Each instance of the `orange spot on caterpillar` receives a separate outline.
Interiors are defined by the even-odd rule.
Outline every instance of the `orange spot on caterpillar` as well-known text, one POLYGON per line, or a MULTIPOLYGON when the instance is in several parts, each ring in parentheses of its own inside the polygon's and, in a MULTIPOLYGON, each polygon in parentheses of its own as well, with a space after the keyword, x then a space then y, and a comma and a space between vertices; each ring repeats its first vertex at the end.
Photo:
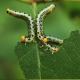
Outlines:
POLYGON ((48 40, 49 39, 45 38, 42 40, 42 43, 46 43, 48 40))
POLYGON ((21 36, 21 41, 24 42, 25 42, 24 39, 25 41, 25 36, 23 36, 25 35, 21 36))
POLYGON ((53 52, 57 52, 59 49, 60 48, 55 48, 57 49, 53 52))

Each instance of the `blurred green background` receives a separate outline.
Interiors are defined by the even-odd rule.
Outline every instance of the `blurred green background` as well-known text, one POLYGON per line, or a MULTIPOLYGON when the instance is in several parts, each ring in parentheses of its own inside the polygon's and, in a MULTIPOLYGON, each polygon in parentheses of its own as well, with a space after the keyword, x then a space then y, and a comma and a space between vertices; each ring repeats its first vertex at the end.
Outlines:
MULTIPOLYGON (((22 70, 21 70, 17 60, 17 57, 14 52, 14 49, 17 44, 17 41, 21 41, 21 39, 20 39, 22 35, 28 35, 27 25, 25 21, 14 17, 9 15, 9 14, 6 13, 7 8, 11 9, 12 10, 22 12, 26 12, 27 14, 31 14, 32 18, 33 17, 32 6, 30 4, 26 4, 15 0, 0 0, 0 79, 25 79, 24 75, 23 74, 22 70)), ((56 2, 46 3, 38 4, 37 7, 37 13, 41 11, 43 9, 51 4, 55 4, 56 6, 55 10, 45 18, 44 23, 44 33, 47 35, 55 36, 56 37, 62 39, 68 38, 70 34, 70 31, 80 29, 80 2, 78 1, 60 1, 56 2)))

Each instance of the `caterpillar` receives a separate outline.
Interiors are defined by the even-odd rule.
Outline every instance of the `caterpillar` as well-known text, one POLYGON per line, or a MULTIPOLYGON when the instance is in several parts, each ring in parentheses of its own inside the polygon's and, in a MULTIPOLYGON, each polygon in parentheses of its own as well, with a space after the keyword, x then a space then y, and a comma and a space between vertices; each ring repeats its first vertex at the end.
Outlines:
POLYGON ((47 47, 44 51, 50 50, 52 53, 53 56, 53 53, 58 51, 60 49, 55 47, 54 47, 51 45, 47 43, 43 43, 43 45, 39 47, 41 48, 45 46, 47 47))
POLYGON ((63 43, 63 40, 58 39, 54 37, 46 36, 44 34, 44 28, 43 30, 44 27, 43 26, 44 18, 49 14, 55 9, 55 5, 53 4, 50 5, 50 6, 44 9, 39 13, 37 18, 36 21, 37 27, 36 25, 37 29, 37 36, 40 41, 42 41, 43 44, 45 44, 40 47, 40 48, 44 46, 44 45, 48 48, 43 51, 49 50, 53 53, 52 54, 55 52, 56 52, 60 49, 52 46, 53 45, 48 44, 48 42, 53 42, 61 44, 63 43))
POLYGON ((27 24, 28 28, 28 36, 23 36, 25 35, 21 36, 21 41, 26 43, 25 44, 25 46, 28 41, 28 43, 32 42, 36 42, 34 40, 35 35, 34 28, 34 22, 32 17, 31 19, 31 16, 29 14, 18 12, 11 10, 8 8, 7 11, 7 13, 15 17, 25 20, 27 24))
POLYGON ((44 19, 44 18, 54 10, 55 6, 56 5, 52 4, 51 5, 43 10, 39 13, 36 21, 37 27, 37 35, 38 39, 42 41, 42 43, 45 43, 49 41, 49 42, 53 42, 61 44, 63 43, 63 40, 58 39, 54 37, 49 36, 45 36, 44 33, 43 25, 44 19))

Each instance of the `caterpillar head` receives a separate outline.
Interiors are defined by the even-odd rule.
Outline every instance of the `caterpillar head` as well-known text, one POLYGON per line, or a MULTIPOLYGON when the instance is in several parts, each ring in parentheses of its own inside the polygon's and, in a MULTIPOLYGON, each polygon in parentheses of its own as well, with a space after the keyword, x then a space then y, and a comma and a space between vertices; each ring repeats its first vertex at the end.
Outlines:
POLYGON ((21 36, 21 41, 24 42, 25 42, 25 36, 23 36, 25 35, 21 36))
POLYGON ((8 8, 7 11, 7 13, 15 17, 17 15, 11 12, 15 12, 13 11, 8 8))
POLYGON ((53 4, 52 3, 49 10, 50 14, 54 9, 56 6, 53 4))
POLYGON ((54 48, 52 49, 51 50, 53 56, 53 53, 58 51, 60 49, 58 48, 54 48))
POLYGON ((46 43, 48 40, 49 39, 45 38, 42 40, 42 43, 46 43))
POLYGON ((60 49, 58 48, 57 48, 53 51, 56 52, 60 49))
POLYGON ((59 49, 60 48, 52 47, 52 44, 50 48, 51 52, 57 52, 59 49))
POLYGON ((10 9, 8 7, 7 12, 8 13, 10 13, 10 9))

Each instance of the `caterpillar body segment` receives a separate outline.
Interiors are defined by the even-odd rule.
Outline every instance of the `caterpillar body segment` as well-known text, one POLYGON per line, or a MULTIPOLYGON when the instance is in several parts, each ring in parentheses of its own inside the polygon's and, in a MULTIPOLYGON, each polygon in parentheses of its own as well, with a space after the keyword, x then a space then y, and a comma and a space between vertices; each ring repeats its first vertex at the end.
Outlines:
POLYGON ((33 40, 35 36, 34 30, 34 26, 33 22, 34 24, 33 20, 29 14, 25 14, 25 13, 18 12, 8 9, 7 8, 7 13, 15 17, 25 20, 27 24, 28 28, 28 36, 21 36, 21 40, 23 43, 24 41, 26 45, 27 42, 34 42, 34 40, 33 40))
POLYGON ((39 40, 43 40, 44 38, 44 31, 43 26, 44 18, 50 13, 54 10, 55 6, 56 5, 52 4, 50 6, 42 10, 38 15, 37 20, 36 18, 37 23, 36 21, 37 25, 37 36, 39 40))
POLYGON ((45 46, 48 48, 43 51, 45 51, 50 50, 52 53, 53 55, 53 53, 58 51, 60 49, 55 47, 54 47, 51 45, 47 43, 43 43, 45 44, 40 47, 41 48, 45 46))
POLYGON ((64 43, 63 42, 63 40, 53 37, 49 36, 46 36, 46 37, 48 41, 46 42, 54 42, 60 44, 64 43))

